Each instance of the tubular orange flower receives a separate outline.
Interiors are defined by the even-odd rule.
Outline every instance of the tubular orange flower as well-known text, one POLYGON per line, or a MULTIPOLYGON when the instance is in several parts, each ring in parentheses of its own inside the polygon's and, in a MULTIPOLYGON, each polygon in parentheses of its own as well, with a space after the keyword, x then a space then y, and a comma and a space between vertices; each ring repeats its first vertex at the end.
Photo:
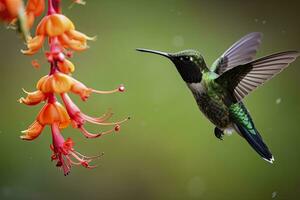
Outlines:
POLYGON ((94 40, 95 38, 88 36, 80 32, 75 30, 75 27, 72 21, 64 15, 55 13, 56 14, 51 14, 43 18, 41 22, 38 25, 36 31, 36 36, 28 41, 27 48, 28 46, 28 50, 22 51, 25 54, 33 54, 37 52, 41 47, 44 43, 45 37, 54 38, 52 37, 57 37, 62 47, 69 49, 75 50, 76 51, 80 51, 84 50, 88 48, 87 44, 87 40, 94 40), (33 43, 37 45, 32 46, 33 43))
POLYGON ((0 0, 0 19, 8 24, 8 27, 13 29, 20 33, 24 40, 27 41, 27 40, 30 36, 29 32, 29 28, 27 24, 31 21, 28 15, 26 14, 22 0, 0 0))
POLYGON ((43 92, 44 93, 58 93, 58 94, 70 91, 70 90, 72 87, 73 83, 73 79, 70 77, 64 74, 59 72, 55 72, 55 73, 43 77, 38 81, 37 85, 37 89, 43 92))
POLYGON ((123 85, 121 85, 117 88, 109 91, 101 91, 86 87, 84 84, 69 76, 60 72, 56 71, 53 74, 44 76, 38 81, 37 85, 37 89, 46 94, 49 93, 55 93, 59 94, 68 92, 70 91, 74 93, 74 94, 78 94, 84 101, 89 97, 91 93, 106 94, 108 94, 118 92, 123 92, 125 89, 123 85))
POLYGON ((97 90, 90 88, 87 87, 82 83, 74 79, 73 78, 73 83, 71 88, 71 92, 80 96, 83 101, 87 100, 91 93, 104 94, 110 94, 118 92, 123 92, 125 91, 125 87, 121 84, 118 88, 111 90, 107 91, 103 91, 97 90))
POLYGON ((16 18, 17 18, 18 14, 19 14, 20 10, 22 7, 22 1, 20 0, 0 0, 0 17, 3 21, 10 22, 16 18))
POLYGON ((36 35, 45 35, 49 37, 53 37, 62 35, 63 34, 68 31, 76 29, 72 21, 65 16, 61 14, 52 14, 43 18, 42 20, 38 25, 36 31, 36 35))
POLYGON ((30 28, 31 28, 33 24, 36 17, 40 16, 43 12, 45 8, 45 0, 28 0, 25 10, 25 11, 27 18, 27 27, 30 28))
POLYGON ((100 158, 103 154, 97 156, 89 157, 85 156, 74 150, 73 145, 74 147, 74 143, 71 138, 69 138, 65 141, 63 137, 60 132, 59 128, 57 124, 52 124, 51 128, 52 134, 53 145, 50 145, 50 148, 53 152, 51 159, 52 161, 55 160, 57 161, 56 166, 61 168, 63 171, 65 176, 69 174, 71 169, 72 165, 80 165, 86 168, 93 168, 96 166, 90 166, 89 163, 96 159, 100 158))
POLYGON ((70 118, 66 110, 60 103, 56 102, 52 103, 47 103, 42 109, 38 115, 37 120, 40 124, 45 125, 50 125, 55 123, 59 124, 60 129, 61 128, 65 128, 68 126, 70 122, 70 118))
POLYGON ((27 13, 32 13, 35 17, 39 16, 44 12, 45 6, 45 0, 28 0, 27 4, 25 9, 27 13))

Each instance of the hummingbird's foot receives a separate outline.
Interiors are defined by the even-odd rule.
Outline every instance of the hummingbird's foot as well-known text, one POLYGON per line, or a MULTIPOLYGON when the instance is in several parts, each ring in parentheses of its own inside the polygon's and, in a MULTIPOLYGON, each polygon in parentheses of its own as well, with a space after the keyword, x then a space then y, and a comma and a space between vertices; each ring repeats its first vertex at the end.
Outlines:
POLYGON ((224 134, 222 130, 216 127, 215 126, 214 133, 215 135, 218 139, 223 140, 223 138, 224 134))

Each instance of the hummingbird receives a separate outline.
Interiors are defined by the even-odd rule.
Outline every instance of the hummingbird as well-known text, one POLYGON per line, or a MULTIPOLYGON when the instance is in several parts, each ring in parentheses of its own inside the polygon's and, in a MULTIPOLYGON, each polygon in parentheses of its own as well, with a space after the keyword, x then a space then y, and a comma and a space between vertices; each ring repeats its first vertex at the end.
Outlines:
POLYGON ((285 51, 276 53, 256 59, 254 59, 262 39, 262 33, 254 32, 246 35, 232 45, 208 68, 202 55, 197 50, 185 50, 175 53, 170 53, 159 51, 140 48, 136 49, 137 51, 151 53, 163 56, 171 60, 185 83, 192 93, 200 110, 215 126, 214 133, 217 138, 222 140, 225 133, 229 133, 235 130, 241 137, 245 139, 256 152, 266 161, 273 163, 274 158, 270 150, 264 142, 262 137, 256 128, 247 108, 244 105, 243 100, 247 95, 279 73, 297 58, 300 54, 298 51, 285 51))

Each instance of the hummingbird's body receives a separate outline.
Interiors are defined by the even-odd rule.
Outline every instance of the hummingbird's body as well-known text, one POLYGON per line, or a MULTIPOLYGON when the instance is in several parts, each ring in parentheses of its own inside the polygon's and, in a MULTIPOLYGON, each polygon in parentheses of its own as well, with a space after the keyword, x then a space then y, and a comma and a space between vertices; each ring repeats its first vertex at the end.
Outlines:
POLYGON ((199 52, 194 50, 187 50, 176 53, 167 53, 144 49, 136 49, 143 52, 148 52, 161 55, 170 59, 175 65, 182 78, 186 83, 188 87, 191 91, 197 103, 199 108, 206 117, 216 126, 214 131, 217 138, 222 139, 224 132, 234 129, 247 141, 262 158, 272 163, 274 159, 271 153, 257 130, 249 113, 242 101, 245 96, 256 88, 264 83, 280 72, 299 56, 298 51, 287 51, 274 54, 255 60, 254 57, 261 41, 262 34, 258 33, 250 33, 231 46, 221 57, 216 60, 210 68, 208 68, 203 58, 199 52))
POLYGON ((208 71, 203 73, 203 77, 200 83, 187 83, 188 88, 190 89, 197 103, 199 108, 208 119, 215 125, 219 128, 222 129, 230 128, 231 123, 230 119, 229 110, 230 102, 227 102, 226 92, 224 90, 219 84, 214 81, 219 76, 212 71, 208 71))

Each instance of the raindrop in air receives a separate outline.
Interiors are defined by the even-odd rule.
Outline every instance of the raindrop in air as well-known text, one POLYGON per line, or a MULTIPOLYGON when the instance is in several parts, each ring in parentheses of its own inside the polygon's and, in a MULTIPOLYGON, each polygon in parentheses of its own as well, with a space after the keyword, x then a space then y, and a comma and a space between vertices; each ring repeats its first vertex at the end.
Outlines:
POLYGON ((280 99, 282 98, 277 98, 276 100, 276 104, 280 104, 282 100, 280 99))
POLYGON ((182 36, 174 36, 172 40, 172 44, 176 47, 182 47, 184 44, 184 40, 182 36))

